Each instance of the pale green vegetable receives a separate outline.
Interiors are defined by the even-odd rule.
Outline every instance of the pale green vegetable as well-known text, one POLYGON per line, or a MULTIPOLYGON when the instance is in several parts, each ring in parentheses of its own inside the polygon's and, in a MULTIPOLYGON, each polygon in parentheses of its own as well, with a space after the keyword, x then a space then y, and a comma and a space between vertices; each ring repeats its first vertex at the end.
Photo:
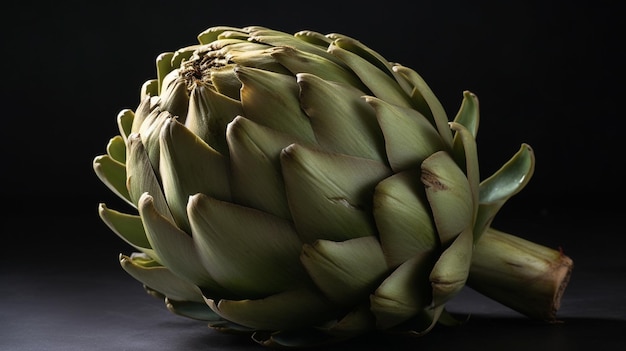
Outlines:
POLYGON ((118 116, 120 134, 111 139, 104 154, 94 158, 94 170, 103 183, 137 210, 127 214, 100 204, 101 220, 138 252, 120 256, 121 266, 153 295, 164 299, 171 312, 208 322, 215 329, 250 333, 262 345, 296 347, 336 342, 374 331, 423 336, 439 322, 449 324, 455 321, 444 306, 467 285, 531 318, 553 320, 572 268, 572 261, 562 253, 491 228, 492 220, 504 203, 525 186, 534 172, 534 153, 525 143, 498 172, 481 180, 475 139, 479 122, 478 98, 466 91, 455 118, 450 121, 443 107, 417 71, 387 60, 360 42, 344 35, 302 31, 293 35, 261 27, 213 27, 198 35, 199 44, 157 56, 157 78, 144 83, 138 108, 122 110, 118 116))

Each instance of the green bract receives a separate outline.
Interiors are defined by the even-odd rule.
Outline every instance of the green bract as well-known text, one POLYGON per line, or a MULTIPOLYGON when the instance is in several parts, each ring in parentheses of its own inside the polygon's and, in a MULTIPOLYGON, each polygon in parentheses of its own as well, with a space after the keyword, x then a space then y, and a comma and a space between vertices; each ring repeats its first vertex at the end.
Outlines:
POLYGON ((129 215, 100 204, 99 213, 103 221, 138 252, 120 256, 121 266, 153 295, 163 299, 172 312, 204 321, 216 329, 252 333, 254 339, 266 346, 307 346, 343 340, 374 330, 421 336, 438 323, 455 323, 444 306, 467 284, 488 296, 532 318, 553 320, 571 269, 571 260, 562 253, 492 229, 491 222, 504 203, 526 185, 534 171, 534 151, 525 143, 499 171, 481 181, 475 140, 480 120, 477 96, 465 91, 457 114, 451 121, 422 77, 410 68, 389 61, 360 42, 344 35, 301 31, 293 35, 261 27, 213 27, 198 35, 199 44, 162 54, 157 58, 157 78, 144 83, 138 108, 122 110, 117 118, 120 134, 109 141, 106 154, 94 158, 95 173, 113 191, 137 210, 129 215))

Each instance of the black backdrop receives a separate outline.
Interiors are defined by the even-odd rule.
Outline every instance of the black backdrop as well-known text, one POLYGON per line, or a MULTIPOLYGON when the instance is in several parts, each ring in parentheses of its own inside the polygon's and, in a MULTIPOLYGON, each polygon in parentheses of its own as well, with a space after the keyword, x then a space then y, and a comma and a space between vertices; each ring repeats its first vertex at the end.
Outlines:
MULTIPOLYGON (((478 140, 482 176, 490 175, 526 141, 535 149, 537 161, 535 174, 528 186, 505 206, 500 215, 530 221, 559 212, 581 220, 577 214, 593 211, 622 213, 623 186, 623 85, 624 39, 620 33, 620 11, 615 1, 470 1, 356 2, 294 2, 288 3, 181 1, 66 1, 61 3, 24 1, 7 4, 2 12, 2 118, 0 145, 2 167, 0 192, 4 206, 3 215, 21 224, 25 218, 71 214, 94 224, 64 229, 67 246, 90 231, 89 225, 101 226, 96 211, 98 202, 108 202, 112 208, 124 206, 94 175, 91 163, 94 157, 104 152, 108 139, 117 133, 116 114, 123 108, 136 108, 141 83, 155 76, 154 61, 159 53, 195 43, 196 35, 207 27, 219 25, 261 25, 289 32, 308 29, 324 33, 338 32, 357 38, 387 58, 418 70, 436 93, 450 116, 455 116, 465 89, 478 94, 481 106, 481 123, 478 140)), ((100 237, 88 239, 97 247, 109 242, 100 237)))
MULTIPOLYGON (((482 176, 490 175, 525 142, 534 148, 537 160, 535 174, 527 187, 504 207, 495 222, 502 228, 552 247, 563 246, 576 262, 571 299, 565 304, 566 313, 624 314, 611 301, 623 300, 624 287, 611 287, 613 275, 625 273, 617 242, 621 239, 624 187, 624 98, 623 71, 625 39, 621 34, 623 15, 618 1, 512 0, 508 1, 456 0, 353 2, 329 1, 181 1, 136 0, 43 2, 23 0, 4 4, 0 16, 2 51, 0 149, 0 185, 2 229, 0 276, 25 283, 44 268, 67 263, 69 275, 79 266, 88 271, 99 265, 125 276, 116 261, 118 252, 129 253, 130 248, 109 231, 97 217, 98 202, 105 202, 113 209, 127 209, 97 178, 92 169, 92 158, 104 152, 108 139, 118 133, 115 116, 122 108, 136 108, 141 83, 155 76, 154 61, 159 53, 195 43, 196 35, 207 27, 219 25, 241 26, 260 25, 292 33, 306 28, 324 33, 337 32, 357 38, 389 59, 414 68, 425 78, 451 117, 458 111, 464 89, 476 93, 481 103, 481 120, 478 142, 482 176), (612 294, 611 300, 592 295, 600 290, 612 294), (36 267, 20 276, 22 267, 29 264, 36 267), (594 302, 604 302, 604 309, 592 307, 594 302)), ((0 310, 0 325, 11 326, 6 310, 0 310)), ((79 289, 80 278, 56 293, 79 289)), ((21 316, 20 308, 32 305, 27 301, 13 309, 21 316)), ((52 293, 42 282, 39 292, 52 293)), ((587 334, 586 320, 578 320, 587 334)), ((23 294, 18 286, 11 297, 23 294)), ((54 316, 44 316, 54 326, 54 316)), ((50 304, 36 295, 39 304, 50 304)), ((2 282, 0 290, 12 287, 2 282)))
POLYGON ((261 25, 290 32, 309 28, 323 33, 338 32, 356 37, 391 60, 414 68, 423 75, 452 117, 457 112, 464 89, 477 93, 481 104, 481 125, 478 139, 483 175, 488 175, 518 149, 520 142, 527 142, 536 150, 537 162, 536 174, 527 188, 512 202, 540 211, 553 210, 563 206, 597 207, 623 189, 620 136, 623 132, 623 80, 618 75, 624 60, 624 41, 619 30, 620 16, 616 1, 428 1, 367 3, 317 2, 295 2, 273 5, 258 2, 156 1, 129 1, 40 3, 31 1, 13 2, 2 10, 3 83, 0 88, 3 104, 1 194, 13 211, 34 211, 33 203, 47 203, 47 211, 79 211, 86 216, 94 213, 96 203, 109 197, 91 170, 91 158, 103 152, 107 140, 116 133, 115 115, 122 108, 137 106, 139 86, 154 75, 154 59, 159 53, 194 43, 197 33, 212 25, 261 25))

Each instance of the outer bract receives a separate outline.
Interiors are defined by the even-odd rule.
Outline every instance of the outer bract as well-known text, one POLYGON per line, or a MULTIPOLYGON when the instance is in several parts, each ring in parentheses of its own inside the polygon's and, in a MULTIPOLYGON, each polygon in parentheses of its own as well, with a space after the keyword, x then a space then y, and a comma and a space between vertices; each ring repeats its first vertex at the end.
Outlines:
POLYGON ((475 142, 480 117, 477 96, 464 91, 458 112, 451 121, 429 87, 415 70, 389 61, 360 42, 344 35, 301 31, 293 35, 261 27, 213 27, 198 35, 199 44, 162 54, 157 58, 157 78, 144 83, 137 109, 123 109, 118 116, 120 135, 111 138, 106 154, 94 158, 94 171, 108 187, 138 211, 128 214, 100 205, 99 214, 107 225, 138 252, 120 256, 121 266, 153 295, 164 299, 171 312, 205 321, 215 329, 251 333, 254 339, 266 346, 303 347, 340 341, 373 331, 423 335, 438 323, 456 323, 444 306, 469 282, 479 291, 533 318, 552 320, 571 269, 571 260, 557 251, 514 237, 490 228, 491 221, 505 202, 524 187, 534 171, 534 154, 525 143, 499 171, 481 181, 475 142), (517 259, 514 273, 507 262, 517 259), (524 287, 524 295, 510 292, 524 287))

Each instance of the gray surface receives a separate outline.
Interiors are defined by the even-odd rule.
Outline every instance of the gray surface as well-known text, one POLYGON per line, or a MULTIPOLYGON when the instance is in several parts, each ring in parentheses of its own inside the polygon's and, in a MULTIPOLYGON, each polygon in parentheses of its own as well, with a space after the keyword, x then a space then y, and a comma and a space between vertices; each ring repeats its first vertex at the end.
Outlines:
MULTIPOLYGON (((65 270, 46 269, 35 271, 28 269, 2 278, 0 309, 0 350, 17 351, 158 350, 258 350, 263 349, 247 337, 224 334, 207 328, 204 323, 173 315, 157 300, 145 294, 140 285, 120 271, 84 273, 65 270)), ((622 340, 626 326, 626 316, 623 302, 624 284, 606 290, 601 286, 574 282, 564 297, 560 314, 561 324, 548 324, 533 322, 470 291, 465 291, 450 308, 454 310, 475 310, 467 324, 453 329, 438 326, 429 334, 419 339, 396 339, 388 341, 381 337, 367 337, 349 344, 337 346, 329 349, 389 350, 390 345, 396 350, 444 350, 452 348, 490 350, 587 350, 598 344, 607 349, 626 345, 622 340)))
MULTIPOLYGON (((116 262, 117 249, 128 250, 126 245, 103 247, 89 254, 73 246, 61 246, 53 237, 48 244, 31 247, 30 254, 24 254, 29 235, 23 235, 24 243, 6 251, 0 268, 0 351, 11 351, 190 350, 258 350, 263 349, 247 337, 224 334, 208 328, 204 323, 171 314, 160 301, 146 294, 140 284, 124 272, 116 262)), ((602 216, 586 223, 576 223, 564 217, 556 216, 541 220, 533 219, 525 224, 510 222, 502 226, 517 226, 522 233, 535 233, 536 241, 550 245, 554 242, 564 245, 565 252, 574 259, 575 268, 558 314, 561 323, 548 324, 532 321, 468 289, 448 304, 450 312, 471 313, 468 323, 456 328, 436 327, 430 334, 418 339, 387 339, 377 336, 369 336, 345 345, 340 345, 325 350, 447 350, 459 348, 465 350, 591 350, 602 344, 602 349, 615 349, 626 344, 624 340, 626 329, 626 264, 619 246, 599 240, 579 240, 593 228, 598 237, 618 237, 618 223, 602 216)), ((73 223, 79 228, 93 228, 90 238, 96 241, 103 238, 118 238, 92 219, 78 218, 57 218, 31 223, 32 233, 44 233, 43 227, 60 228, 62 224, 73 223)))

